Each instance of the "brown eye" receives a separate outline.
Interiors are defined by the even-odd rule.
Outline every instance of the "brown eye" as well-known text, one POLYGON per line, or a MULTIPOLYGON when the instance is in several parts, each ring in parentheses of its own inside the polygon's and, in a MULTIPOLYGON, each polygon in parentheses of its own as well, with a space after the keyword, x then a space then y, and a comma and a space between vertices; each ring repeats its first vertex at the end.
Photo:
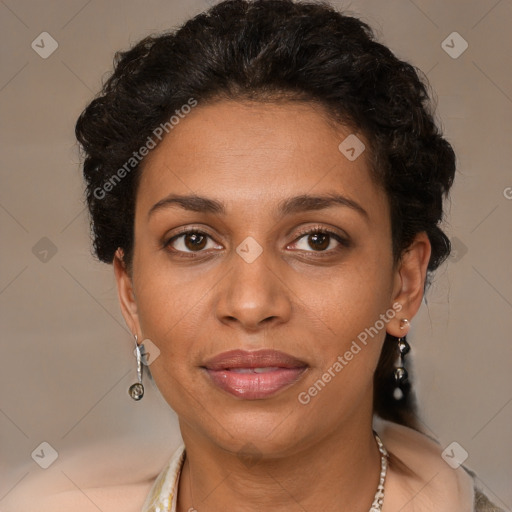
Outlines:
POLYGON ((164 247, 171 252, 176 253, 196 253, 203 252, 204 249, 213 248, 222 248, 220 245, 214 244, 211 238, 208 234, 195 230, 187 230, 171 238, 164 243, 164 247))
POLYGON ((302 233, 301 235, 292 245, 297 249, 308 252, 327 253, 333 253, 341 249, 350 245, 348 240, 337 234, 327 229, 319 228, 314 228, 302 233))
POLYGON ((313 249, 322 251, 326 249, 329 245, 331 236, 329 234, 321 233, 314 233, 308 236, 308 242, 309 246, 313 249))
POLYGON ((193 251, 203 249, 206 245, 206 236, 198 233, 189 233, 184 235, 184 243, 187 248, 193 251))

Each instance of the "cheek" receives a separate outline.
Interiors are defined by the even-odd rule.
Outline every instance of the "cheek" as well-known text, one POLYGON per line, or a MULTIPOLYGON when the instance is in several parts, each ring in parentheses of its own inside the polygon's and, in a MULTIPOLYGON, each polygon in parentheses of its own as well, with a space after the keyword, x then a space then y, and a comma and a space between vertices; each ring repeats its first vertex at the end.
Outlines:
POLYGON ((345 339, 355 337, 362 330, 373 325, 380 315, 390 307, 390 298, 392 293, 393 283, 391 268, 391 261, 386 261, 386 255, 379 256, 376 252, 365 258, 361 257, 340 266, 334 270, 330 269, 322 278, 313 280, 301 276, 300 280, 297 285, 300 290, 300 298, 305 310, 309 310, 336 334, 345 339))
POLYGON ((154 247, 155 242, 151 240, 150 235, 140 228, 141 234, 136 233, 137 238, 136 251, 134 257, 134 286, 136 291, 138 315, 144 335, 148 337, 153 336, 157 342, 165 346, 167 340, 173 339, 175 330, 179 329, 186 322, 189 315, 193 315, 196 308, 200 305, 202 296, 215 284, 215 272, 208 272, 206 268, 199 269, 190 265, 180 265, 172 264, 164 249, 154 247))
POLYGON ((373 377, 378 361, 385 336, 387 323, 395 317, 395 311, 390 302, 393 284, 392 273, 392 261, 386 253, 380 254, 375 252, 374 256, 370 255, 358 264, 340 268, 330 280, 323 283, 323 292, 317 288, 310 289, 309 295, 304 296, 304 303, 309 305, 310 326, 315 319, 320 328, 316 333, 310 330, 311 336, 310 345, 314 351, 316 364, 304 388, 303 402, 309 400, 313 401, 329 415, 335 416, 346 412, 353 404, 358 403, 370 392, 373 384, 373 377))

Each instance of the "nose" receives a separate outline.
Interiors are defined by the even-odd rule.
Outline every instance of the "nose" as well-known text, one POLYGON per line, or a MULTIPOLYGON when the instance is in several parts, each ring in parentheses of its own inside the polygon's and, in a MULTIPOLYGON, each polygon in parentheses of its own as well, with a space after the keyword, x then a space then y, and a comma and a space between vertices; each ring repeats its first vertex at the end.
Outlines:
POLYGON ((251 262, 246 261, 236 253, 231 256, 229 264, 230 270, 227 275, 221 282, 217 291, 216 312, 217 317, 222 323, 232 326, 237 326, 247 331, 257 331, 261 329, 287 322, 290 318, 292 307, 289 294, 291 293, 277 273, 270 265, 270 259, 264 251, 257 259, 251 262))

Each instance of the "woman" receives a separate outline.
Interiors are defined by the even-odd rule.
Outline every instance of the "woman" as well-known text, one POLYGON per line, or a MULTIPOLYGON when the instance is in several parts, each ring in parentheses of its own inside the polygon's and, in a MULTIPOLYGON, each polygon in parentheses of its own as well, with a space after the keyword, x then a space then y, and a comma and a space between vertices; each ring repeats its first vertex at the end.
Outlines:
POLYGON ((439 225, 443 217, 442 200, 451 187, 455 170, 455 153, 434 124, 426 88, 412 66, 397 59, 387 48, 375 41, 369 26, 326 5, 279 0, 257 1, 230 0, 191 20, 175 33, 146 38, 129 51, 119 55, 114 74, 79 119, 76 132, 85 154, 84 168, 96 255, 104 262, 113 263, 123 317, 134 336, 139 380, 129 389, 132 399, 143 398, 143 369, 146 364, 166 401, 177 412, 184 443, 157 477, 139 508, 148 511, 283 510, 348 510, 358 512, 499 510, 479 492, 455 452, 442 453, 442 448, 419 431, 406 365, 408 329, 422 301, 427 278, 449 254, 450 244, 439 225))

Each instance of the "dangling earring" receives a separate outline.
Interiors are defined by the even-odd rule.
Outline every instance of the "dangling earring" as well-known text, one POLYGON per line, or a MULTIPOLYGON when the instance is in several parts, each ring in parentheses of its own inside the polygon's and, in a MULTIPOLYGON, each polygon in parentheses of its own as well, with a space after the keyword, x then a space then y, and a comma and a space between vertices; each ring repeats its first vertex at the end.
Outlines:
POLYGON ((143 370, 142 361, 142 344, 138 346, 138 338, 135 334, 135 340, 137 367, 137 372, 138 382, 131 385, 129 389, 129 394, 133 400, 139 401, 143 397, 144 393, 144 387, 142 383, 143 370))
MULTIPOLYGON (((405 356, 410 350, 410 346, 406 340, 405 336, 398 338, 399 366, 395 367, 394 374, 396 385, 393 395, 396 400, 399 400, 403 398, 404 394, 402 387, 408 377, 408 373, 404 366, 404 362, 405 356)), ((400 322, 400 329, 403 329, 410 324, 408 319, 401 319, 400 322)))

